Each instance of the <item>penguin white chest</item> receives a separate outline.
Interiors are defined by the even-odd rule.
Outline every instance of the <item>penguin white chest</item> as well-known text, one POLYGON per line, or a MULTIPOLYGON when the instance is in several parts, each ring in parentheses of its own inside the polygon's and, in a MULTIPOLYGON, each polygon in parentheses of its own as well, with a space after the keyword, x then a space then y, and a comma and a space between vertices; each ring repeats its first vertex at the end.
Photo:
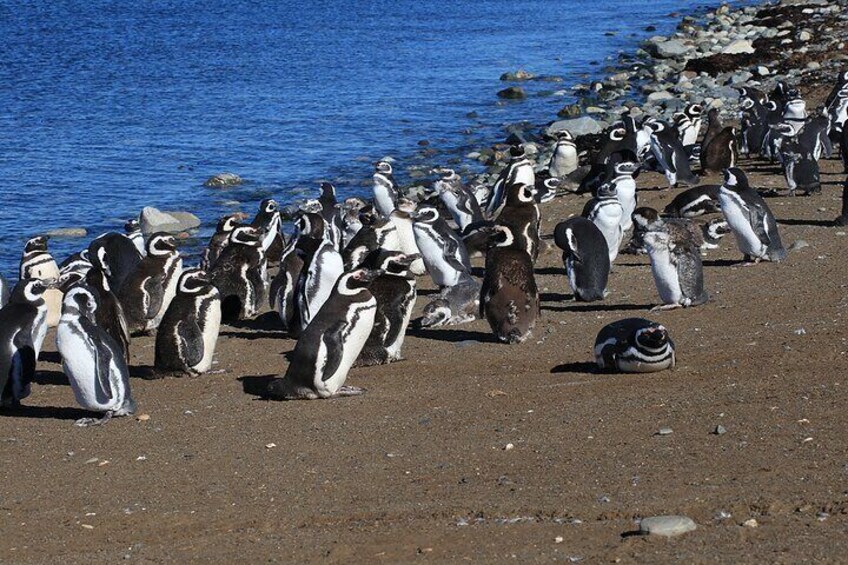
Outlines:
POLYGON ((617 197, 622 207, 621 219, 620 222, 624 232, 632 227, 632 214, 636 206, 636 182, 631 178, 627 178, 616 182, 617 197))
POLYGON ((200 373, 206 373, 211 367, 218 336, 220 331, 221 313, 220 300, 211 300, 206 311, 202 327, 203 355, 201 361, 193 369, 200 373))
POLYGON ((376 299, 372 298, 348 310, 346 317, 347 325, 341 335, 341 342, 336 345, 342 348, 342 358, 337 368, 327 379, 323 380, 324 368, 328 354, 327 345, 323 339, 319 345, 314 382, 315 390, 320 397, 326 398, 334 395, 344 383, 351 367, 359 355, 371 332, 374 324, 376 309, 376 299))
POLYGON ((443 241, 435 234, 417 228, 415 232, 416 238, 416 242, 421 253, 425 264, 435 284, 441 286, 454 286, 458 281, 460 273, 444 259, 443 241))
POLYGON ((726 195, 723 189, 720 194, 721 209, 724 216, 733 232, 737 242, 738 249, 745 255, 751 255, 755 257, 764 257, 767 252, 767 246, 763 244, 750 222, 748 216, 742 208, 739 202, 732 196, 726 195))
POLYGON ((63 318, 58 325, 56 341, 58 350, 62 357, 64 371, 68 378, 78 404, 83 408, 96 411, 117 410, 123 402, 122 387, 118 387, 110 375, 118 373, 113 360, 108 366, 99 366, 97 348, 75 319, 63 318), (110 382, 113 394, 107 395, 100 385, 98 371, 110 382))
MULTIPOLYGON (((414 233, 412 222, 407 219, 393 217, 390 218, 397 229, 397 233, 399 240, 400 250, 406 254, 418 254, 419 250, 414 233)), ((410 271, 417 276, 424 274, 426 270, 423 260, 420 258, 414 261, 410 266, 410 271)))
POLYGON ((609 248, 609 256, 611 263, 617 256, 623 235, 622 225, 622 207, 616 200, 613 204, 608 204, 603 206, 592 218, 593 223, 597 226, 604 236, 609 248))
POLYGON ((646 246, 650 257, 652 272, 660 298, 664 304, 680 304, 683 299, 683 295, 676 266, 672 263, 671 254, 667 246, 663 245, 651 245, 646 239, 646 246))

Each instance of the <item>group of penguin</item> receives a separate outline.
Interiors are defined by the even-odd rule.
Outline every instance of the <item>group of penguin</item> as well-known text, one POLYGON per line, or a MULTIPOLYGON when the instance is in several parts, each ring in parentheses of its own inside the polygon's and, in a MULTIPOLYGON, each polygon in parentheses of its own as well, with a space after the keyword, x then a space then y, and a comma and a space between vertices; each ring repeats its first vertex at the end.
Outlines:
MULTIPOLYGON (((553 232, 575 301, 597 301, 606 298, 608 277, 619 252, 647 253, 662 309, 699 306, 710 300, 703 281, 701 250, 717 247, 718 239, 732 231, 746 262, 781 261, 786 255, 772 211, 738 166, 739 154, 758 155, 781 164, 790 194, 820 192, 818 161, 838 144, 848 173, 848 71, 841 74, 820 115, 809 117, 800 94, 781 83, 768 94, 747 86, 739 88, 741 128, 723 127, 715 108, 707 113, 707 132, 701 137, 703 107, 691 103, 668 122, 651 116, 639 122, 628 113, 607 130, 604 144, 582 168, 575 140, 568 131, 557 131, 551 161, 534 165, 523 144, 510 147, 510 160, 493 185, 465 184, 453 169, 439 168, 430 193, 416 201, 402 194, 389 159, 375 163, 372 201, 354 197, 338 202, 334 185, 323 182, 319 198, 302 203, 294 220, 295 230, 287 242, 277 201, 265 199, 251 223, 238 213, 221 218, 198 267, 185 268, 174 236, 155 232, 145 240, 137 220, 128 220, 123 233, 106 233, 58 265, 47 249, 47 237, 38 236, 27 241, 21 258, 19 283, 12 290, 0 276, 0 408, 14 407, 28 395, 48 327, 56 327, 56 344, 78 404, 104 417, 77 421, 83 427, 136 411, 129 380, 129 349, 132 336, 156 332, 154 365, 149 377, 209 372, 222 322, 254 318, 267 303, 296 342, 286 373, 270 382, 264 396, 271 399, 314 399, 362 394, 362 389, 344 385, 351 367, 397 362, 417 301, 417 278, 428 273, 439 290, 415 323, 420 329, 485 319, 499 342, 520 343, 529 338, 540 314, 540 299, 533 268, 542 248, 540 204, 572 192, 592 192, 582 214, 559 223, 553 232), (694 186, 677 194, 662 212, 637 205, 636 178, 641 170, 664 172, 670 186, 698 184, 692 163, 707 171, 723 171, 723 184, 694 186), (482 281, 476 277, 470 258, 485 254, 482 281), (699 226, 691 218, 718 212, 722 216, 699 226), (571 192, 564 187, 579 177, 579 188, 571 192)), ((665 326, 640 317, 609 323, 597 336, 594 352, 599 369, 647 373, 675 366, 674 345, 665 326)), ((848 222, 845 209, 837 221, 848 222)))

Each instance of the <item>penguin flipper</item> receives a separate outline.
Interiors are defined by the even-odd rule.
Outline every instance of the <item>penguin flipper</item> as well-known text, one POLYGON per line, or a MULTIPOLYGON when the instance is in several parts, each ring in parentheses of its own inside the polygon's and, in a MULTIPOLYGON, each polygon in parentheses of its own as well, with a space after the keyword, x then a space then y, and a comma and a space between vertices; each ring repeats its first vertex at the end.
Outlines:
POLYGON ((466 266, 462 262, 457 259, 456 255, 459 250, 459 244, 452 238, 446 238, 442 256, 449 265, 458 271, 463 272, 468 270, 466 266))
POLYGON ((95 378, 100 390, 107 399, 112 399, 114 394, 109 376, 109 371, 113 357, 112 350, 109 346, 109 341, 112 339, 107 335, 90 320, 84 316, 80 316, 79 322, 86 336, 94 336, 100 339, 95 339, 89 338, 89 344, 95 351, 95 378))
POLYGON ((193 367, 199 364, 203 357, 203 340, 195 337, 203 335, 194 317, 188 319, 179 321, 176 327, 176 333, 179 340, 178 348, 188 367, 193 367))
POLYGON ((673 255, 681 291, 684 297, 691 300, 691 305, 697 305, 706 302, 706 295, 703 284, 703 274, 702 264, 699 252, 696 250, 689 250, 691 251, 674 254, 673 255))
POLYGON ((146 319, 150 320, 156 317, 162 307, 164 295, 164 290, 163 286, 164 280, 164 275, 146 277, 142 283, 142 287, 147 300, 145 301, 146 309, 144 314, 146 319))
POLYGON ((322 341, 326 350, 326 361, 323 368, 322 377, 322 381, 326 382, 335 374, 342 360, 344 347, 343 346, 343 333, 348 324, 345 320, 341 320, 332 325, 328 329, 322 336, 322 341))
POLYGON ((4 366, 2 376, 6 379, 11 372, 17 370, 19 377, 19 382, 7 382, 0 392, 4 393, 2 401, 3 406, 10 400, 14 402, 28 396, 28 388, 34 377, 37 361, 35 351, 28 332, 21 331, 17 333, 13 341, 13 353, 4 366), (12 398, 7 398, 5 393, 9 389, 12 393, 12 398))

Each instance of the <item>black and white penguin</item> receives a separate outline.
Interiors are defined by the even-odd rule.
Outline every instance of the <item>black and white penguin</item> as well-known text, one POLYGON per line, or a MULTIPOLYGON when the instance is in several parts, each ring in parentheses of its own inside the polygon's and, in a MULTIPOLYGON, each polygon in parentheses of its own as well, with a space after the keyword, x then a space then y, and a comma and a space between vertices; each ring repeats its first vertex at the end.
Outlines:
POLYGON ((541 219, 539 207, 535 197, 535 187, 531 185, 513 184, 507 190, 507 197, 495 224, 508 227, 517 244, 522 246, 528 253, 534 265, 538 257, 540 246, 540 223, 541 219))
POLYGON ((470 272, 470 260, 464 242, 448 225, 440 215, 436 207, 424 206, 415 211, 413 227, 416 243, 429 273, 436 285, 440 287, 448 287, 453 286, 459 282, 462 275, 470 272))
POLYGON ((689 163, 689 158, 674 128, 662 121, 654 118, 648 118, 643 124, 642 131, 650 135, 650 150, 656 159, 661 171, 665 174, 670 187, 676 187, 679 181, 691 186, 698 183, 698 177, 692 173, 689 163))
POLYGON ((832 90, 825 101, 825 109, 830 121, 834 138, 838 140, 840 134, 844 134, 845 129, 848 124, 848 70, 840 73, 832 90))
POLYGON ((163 232, 159 232, 152 235, 147 243, 147 254, 116 292, 125 313, 129 330, 131 335, 146 333, 156 328, 159 324, 176 292, 177 282, 182 269, 182 261, 174 236, 163 232))
POLYGON ((829 132, 831 125, 828 117, 824 115, 819 115, 808 119, 797 136, 798 142, 805 151, 810 152, 817 161, 823 156, 827 158, 831 157, 833 150, 833 145, 829 136, 829 132))
POLYGON ((691 103, 686 106, 682 112, 675 113, 673 116, 674 125, 676 126, 680 140, 685 150, 691 159, 697 146, 697 142, 702 124, 702 117, 703 109, 702 105, 695 103, 691 103))
POLYGON ((352 270, 358 267, 371 252, 380 248, 390 250, 401 251, 400 238, 397 227, 390 218, 391 212, 389 217, 376 217, 372 218, 363 216, 363 224, 361 228, 341 253, 345 270, 352 270))
POLYGON ((156 338, 154 367, 159 374, 166 373, 197 375, 205 373, 210 370, 220 329, 221 319, 221 305, 220 294, 205 272, 199 269, 187 269, 180 275, 177 292, 159 326, 156 338))
POLYGON ((236 227, 231 234, 228 243, 208 273, 209 279, 219 292, 221 301, 222 321, 228 321, 252 318, 258 311, 265 298, 269 283, 267 271, 267 262, 262 245, 263 233, 250 225, 236 227))
POLYGON ((208 271, 214 264, 229 241, 230 236, 235 228, 240 225, 240 220, 244 218, 243 214, 237 213, 226 215, 220 218, 217 224, 216 229, 203 253, 201 264, 201 268, 208 271))
POLYGON ((703 270, 699 247, 694 240, 690 231, 676 223, 662 223, 658 229, 653 229, 644 234, 643 240, 650 259, 653 276, 662 304, 653 309, 658 310, 666 310, 681 307, 692 307, 704 304, 710 299, 704 287, 703 270))
POLYGON ((393 175, 392 165, 388 162, 383 160, 375 163, 375 171, 373 175, 373 186, 374 204, 376 209, 383 217, 387 218, 396 207, 398 195, 398 187, 393 175))
POLYGON ((77 272, 83 275, 90 269, 93 267, 88 255, 88 249, 84 249, 69 256, 59 265, 60 275, 71 272, 77 272))
POLYGON ((443 288, 439 296, 424 306, 422 313, 422 317, 417 320, 415 325, 419 328, 434 327, 446 325, 458 325, 476 320, 479 312, 480 294, 480 283, 468 273, 463 273, 458 283, 453 286, 443 288))
POLYGON ((787 92, 787 100, 783 108, 782 122, 791 126, 793 130, 793 135, 797 135, 804 126, 808 117, 806 107, 806 103, 801 97, 800 93, 796 88, 787 92))
POLYGON ((545 178, 543 174, 537 175, 535 189, 535 201, 540 204, 549 202, 555 198, 558 192, 563 186, 563 182, 558 178, 551 177, 545 178))
POLYGON ((126 317, 120 301, 112 291, 105 274, 99 268, 92 268, 85 275, 85 282, 91 291, 96 293, 96 301, 97 307, 95 313, 94 322, 108 334, 112 337, 122 354, 125 361, 129 364, 129 353, 130 335, 126 317))
POLYGON ((299 323, 296 318, 297 312, 295 295, 296 287, 302 271, 304 263, 303 257, 298 253, 296 247, 299 240, 292 238, 283 253, 278 271, 270 285, 269 302, 270 308, 279 314, 284 330, 291 332, 296 327, 299 332, 299 323))
POLYGON ((771 211, 761 196, 749 186, 745 173, 740 168, 731 168, 724 171, 724 182, 720 190, 721 210, 736 238, 738 248, 743 254, 746 261, 758 262, 763 259, 779 262, 785 258, 786 251, 782 244, 775 219, 771 211))
POLYGON ((563 129, 554 134, 556 141, 554 145, 552 155, 548 165, 547 171, 551 178, 563 179, 576 170, 579 166, 578 154, 575 140, 572 134, 567 130, 563 129))
POLYGON ((0 310, 9 302, 11 291, 8 281, 0 273, 0 310))
POLYGON ((341 213, 337 199, 335 186, 328 182, 322 182, 320 186, 320 194, 318 201, 321 206, 321 214, 324 220, 326 228, 329 230, 329 237, 333 242, 337 250, 343 249, 343 223, 341 213))
POLYGON ((377 250, 367 257, 363 265, 366 269, 379 271, 383 273, 372 281, 369 288, 377 303, 373 328, 353 366, 369 366, 390 363, 401 359, 401 350, 405 336, 415 305, 417 295, 415 277, 409 267, 417 257, 394 251, 377 250))
POLYGON ((504 203, 508 188, 514 184, 535 186, 535 173, 532 162, 528 157, 524 146, 520 145, 510 146, 510 160, 508 164, 500 173, 493 187, 486 209, 487 215, 491 218, 496 217, 504 203))
POLYGON ((285 240, 280 230, 281 221, 278 203, 272 199, 263 199, 260 204, 258 211, 250 225, 262 233, 262 245, 267 261, 270 266, 277 266, 280 261, 283 250, 285 247, 285 240))
POLYGON ((341 276, 327 301, 300 336, 290 358, 290 363, 284 377, 273 379, 264 396, 276 400, 315 399, 357 395, 365 392, 361 388, 344 386, 349 370, 359 355, 373 328, 378 302, 367 288, 382 272, 363 269, 358 269, 341 276))
MULTIPOLYGON (((334 289, 337 281, 346 269, 343 255, 338 252, 326 229, 317 247, 313 253, 303 253, 302 257, 304 262, 295 292, 295 298, 298 311, 299 330, 304 330, 319 311, 334 289)), ((388 220, 381 218, 377 220, 385 227, 385 231, 390 231, 396 235, 396 227, 388 220)), ((371 226, 363 227, 351 243, 353 246, 359 237, 371 226)), ((358 266, 360 260, 357 261, 353 266, 358 266)))
POLYGON ((631 216, 637 205, 636 185, 635 176, 639 170, 639 164, 632 161, 623 161, 612 166, 614 175, 607 181, 615 185, 616 195, 622 207, 621 226, 623 231, 629 230, 632 226, 632 221, 631 216))
POLYGON ((700 247, 702 250, 711 249, 717 249, 720 240, 732 231, 724 218, 716 218, 702 225, 703 242, 700 247))
POLYGON ((711 140, 702 150, 700 156, 702 170, 707 171, 719 172, 730 167, 735 167, 738 160, 738 154, 737 131, 736 127, 725 127, 711 139, 711 140))
POLYGON ((438 192, 439 197, 451 214, 460 232, 464 231, 471 223, 483 221, 484 217, 477 201, 473 194, 463 186, 460 176, 452 169, 443 168, 435 170, 441 177, 435 182, 435 188, 438 192))
POLYGON ((668 330, 661 324, 640 318, 627 318, 611 323, 601 329, 595 340, 594 353, 596 362, 600 370, 613 372, 634 373, 655 372, 675 367, 675 346, 669 335, 668 330))
POLYGON ((719 203, 719 197, 720 185, 701 185, 686 190, 678 194, 663 210, 664 215, 672 217, 692 218, 705 214, 720 212, 719 203))
POLYGON ((768 110, 764 104, 751 98, 743 98, 740 103, 741 107, 741 152, 747 155, 760 154, 762 151, 763 141, 768 129, 768 124, 767 120, 768 110))
POLYGON ((593 160, 594 165, 603 165, 613 154, 621 152, 628 152, 636 155, 640 155, 640 148, 647 149, 649 144, 649 134, 642 132, 641 128, 637 127, 635 118, 628 111, 622 115, 620 122, 616 122, 606 133, 606 142, 593 160))
POLYGON ((613 263, 618 254, 623 236, 622 222, 623 209, 616 192, 615 184, 608 182, 598 188, 596 197, 587 202, 581 215, 593 222, 603 235, 607 243, 610 263, 613 263))
POLYGON ((57 283, 60 273, 58 265, 48 250, 48 236, 38 236, 28 240, 25 245, 20 262, 19 280, 37 279, 47 282, 48 286, 42 297, 47 306, 47 327, 55 327, 58 323, 61 314, 62 300, 62 294, 60 290, 49 283, 57 283))
POLYGON ((78 404, 86 410, 105 413, 101 419, 85 418, 77 420, 75 424, 82 427, 105 424, 114 416, 122 416, 134 414, 137 406, 130 392, 128 367, 120 349, 111 337, 94 322, 97 306, 96 292, 85 285, 76 285, 65 295, 62 314, 56 337, 57 348, 62 357, 63 369, 69 380, 78 404))
POLYGON ((0 408, 7 408, 17 406, 21 400, 29 395, 31 383, 35 374, 36 364, 47 330, 47 306, 43 298, 44 293, 52 284, 38 279, 29 279, 23 281, 19 281, 11 293, 9 301, 0 311, 0 408))
POLYGON ((360 213, 368 204, 360 198, 352 197, 346 199, 341 206, 341 215, 343 228, 341 249, 347 246, 352 239, 361 228, 362 224, 360 217, 360 213))
POLYGON ((594 223, 584 217, 576 216, 558 224, 554 231, 554 242, 564 251, 562 255, 568 278, 575 300, 590 302, 604 299, 610 270, 609 251, 606 239, 594 223))
POLYGON ((493 229, 486 257, 485 273, 480 293, 480 317, 487 320, 494 334, 500 341, 511 344, 520 343, 528 339, 540 313, 540 302, 531 259, 521 243, 517 240, 509 227, 496 224, 493 229))
POLYGON ((780 155, 790 196, 795 196, 798 189, 808 196, 821 191, 820 169, 815 155, 799 142, 793 138, 781 144, 780 155))
POLYGON ((146 255, 146 246, 144 237, 139 220, 136 218, 131 218, 125 222, 124 227, 125 235, 134 245, 141 256, 146 255))
POLYGON ((99 268, 107 275, 111 287, 115 293, 121 288, 128 277, 137 269, 143 258, 142 254, 138 251, 134 242, 124 234, 115 232, 109 232, 98 237, 89 244, 88 251, 88 260, 95 266, 99 268))
POLYGON ((426 273, 426 267, 421 257, 416 243, 413 224, 414 224, 413 214, 415 213, 416 207, 415 202, 402 197, 398 199, 397 208, 390 214, 389 219, 397 229, 398 241, 398 247, 401 252, 407 255, 415 255, 416 257, 408 268, 416 276, 420 276, 426 273))

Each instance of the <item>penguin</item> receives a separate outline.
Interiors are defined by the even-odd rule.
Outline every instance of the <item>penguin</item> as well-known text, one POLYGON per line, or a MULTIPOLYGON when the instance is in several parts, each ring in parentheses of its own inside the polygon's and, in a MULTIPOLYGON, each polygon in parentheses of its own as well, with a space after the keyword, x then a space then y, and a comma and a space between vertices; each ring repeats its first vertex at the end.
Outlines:
POLYGON ((95 312, 94 322, 108 334, 112 337, 121 352, 126 363, 129 364, 129 353, 130 335, 127 320, 122 305, 109 286, 108 279, 100 269, 92 268, 85 275, 85 282, 96 295, 97 308, 95 312))
POLYGON ((834 139, 839 139, 840 134, 844 135, 845 128, 848 121, 848 71, 844 71, 840 76, 837 82, 825 102, 825 110, 829 118, 834 139))
POLYGON ((221 323, 221 305, 220 294, 216 287, 212 285, 207 273, 199 269, 186 269, 179 277, 177 292, 159 326, 156 338, 154 367, 159 374, 168 373, 198 375, 208 372, 211 368, 221 323))
POLYGON ((281 222, 278 203, 272 199, 264 199, 261 202, 257 213, 250 225, 262 234, 262 245, 267 261, 270 266, 276 266, 279 264, 283 250, 285 246, 285 241, 279 229, 281 222))
POLYGON ((494 185, 486 208, 486 212, 490 218, 496 217, 504 203, 507 189, 514 184, 535 186, 535 173, 531 160, 527 157, 525 147, 521 145, 510 146, 510 160, 508 164, 501 172, 494 185))
POLYGON ((642 131, 650 136, 650 150, 668 181, 670 187, 676 187, 679 181, 690 186, 697 184, 698 178, 690 169, 688 156, 673 127, 660 120, 649 118, 643 124, 642 131))
POLYGON ((410 265, 409 270, 416 276, 421 276, 426 273, 426 267, 421 257, 416 243, 413 225, 414 221, 412 216, 416 209, 416 205, 411 201, 402 197, 398 199, 398 207, 390 214, 389 219, 396 228, 398 236, 398 247, 400 251, 407 255, 415 255, 416 257, 410 265))
POLYGON ((611 265, 617 256, 623 236, 622 222, 623 209, 616 192, 615 184, 608 182, 598 188, 597 196, 587 202, 581 215, 594 223, 602 233, 607 243, 609 260, 611 265))
POLYGON ((495 224, 510 228, 511 233, 516 240, 516 244, 520 245, 527 251, 534 265, 538 257, 540 245, 540 212, 535 197, 535 187, 531 185, 512 184, 508 189, 506 199, 495 224))
POLYGON ((248 225, 236 227, 230 235, 229 242, 208 273, 209 280, 219 291, 221 301, 222 321, 248 319, 256 315, 265 298, 268 286, 267 262, 262 245, 263 233, 248 225))
POLYGON ((458 283, 453 286, 444 288, 438 297, 423 307, 422 317, 417 320, 415 324, 418 328, 436 327, 446 325, 458 325, 476 320, 479 309, 481 284, 468 273, 463 273, 458 283))
POLYGON ((320 186, 320 195, 318 201, 321 206, 321 214, 324 220, 326 226, 329 231, 329 237, 338 251, 343 250, 343 224, 338 205, 335 186, 328 182, 322 182, 320 186))
POLYGON ((162 232, 152 234, 147 243, 147 254, 116 292, 125 313, 129 330, 131 335, 144 334, 157 327, 176 292, 177 281, 182 268, 182 262, 174 236, 162 232))
POLYGON ((558 224, 554 231, 554 240, 557 246, 563 250, 563 260, 569 281, 575 300, 588 302, 603 300, 606 294, 607 283, 610 270, 609 250, 605 237, 593 222, 577 215, 558 224))
MULTIPOLYGON (((26 241, 20 263, 19 280, 38 279, 54 283, 58 280, 60 273, 59 268, 48 249, 49 236, 38 236, 26 241)), ((60 290, 54 286, 49 286, 42 297, 47 305, 47 327, 56 327, 61 313, 62 295, 60 290)))
POLYGON ((472 193, 462 185, 461 178, 454 170, 447 168, 435 170, 441 177, 436 181, 435 186, 441 200, 451 214, 461 233, 472 223, 482 221, 484 218, 478 202, 472 193))
POLYGON ((558 178, 545 178, 541 175, 537 175, 535 190, 535 199, 538 204, 546 203, 552 201, 556 196, 558 191, 563 185, 562 181, 558 178))
POLYGON ((763 141, 768 129, 767 117, 768 111, 765 105, 751 98, 744 98, 741 103, 741 151, 748 156, 762 153, 763 141))
POLYGON ((700 153, 703 155, 713 138, 721 132, 724 128, 719 112, 718 108, 712 108, 707 113, 707 129, 701 143, 700 153))
POLYGON ((369 288, 377 303, 373 328, 354 365, 355 367, 390 363, 401 359, 401 350, 405 336, 415 305, 417 295, 415 277, 409 267, 417 257, 394 251, 376 250, 363 262, 366 269, 383 272, 372 281, 369 288))
POLYGON ((0 310, 9 302, 10 294, 10 287, 8 281, 0 273, 0 310))
POLYGON ((664 223, 657 229, 649 231, 644 235, 644 243, 651 262, 651 269, 662 304, 655 307, 654 310, 666 310, 681 307, 692 307, 704 304, 710 299, 704 287, 703 270, 699 246, 695 243, 689 230, 674 223, 664 223))
MULTIPOLYGON (((326 230, 313 254, 303 254, 304 264, 298 282, 296 290, 296 302, 298 310, 299 330, 305 329, 332 293, 337 281, 346 269, 343 256, 336 249, 326 230)), ((396 235, 396 230, 391 222, 385 219, 378 219, 380 223, 396 235)), ((365 232, 367 228, 363 228, 350 244, 356 244, 356 238, 365 232)), ((350 264, 354 267, 359 265, 359 261, 350 264)))
POLYGON ((616 195, 622 207, 621 226, 623 232, 629 230, 632 226, 632 214, 636 207, 637 201, 635 175, 639 171, 639 167, 638 163, 630 161, 624 161, 614 165, 613 169, 614 175, 609 180, 615 187, 616 195))
POLYGON ((820 171, 817 160, 813 153, 806 148, 798 141, 791 139, 781 144, 781 161, 784 167, 784 174, 789 190, 789 195, 794 197, 799 189, 807 196, 821 192, 820 171))
POLYGON ((112 232, 99 236, 90 243, 88 249, 88 260, 95 266, 101 269, 108 276, 110 286, 115 293, 121 288, 128 277, 137 269, 143 258, 142 254, 138 252, 134 242, 123 234, 112 232))
POLYGON ((722 218, 716 218, 702 225, 703 242, 700 247, 702 250, 711 249, 716 249, 719 247, 718 242, 727 234, 732 232, 727 221, 722 218))
POLYGON ((661 230, 668 224, 672 224, 687 232, 694 243, 699 248, 703 246, 703 238, 702 233, 693 220, 686 218, 668 217, 664 218, 660 216, 657 210, 649 207, 640 207, 633 212, 634 232, 632 237, 626 248, 626 252, 637 254, 645 253, 644 235, 651 231, 661 230))
POLYGON ((382 216, 387 218, 396 207, 398 195, 398 187, 393 176, 393 172, 392 165, 388 162, 383 160, 375 163, 375 171, 373 175, 373 184, 374 204, 376 209, 382 216))
POLYGON ((139 220, 136 218, 132 218, 127 220, 124 225, 125 235, 133 244, 138 252, 142 257, 146 255, 145 240, 141 228, 139 220))
POLYGON ((80 251, 69 256, 59 265, 60 275, 70 272, 78 272, 83 275, 94 266, 89 259, 87 248, 80 251))
POLYGON ((373 328, 377 305, 377 301, 368 289, 372 281, 383 273, 365 269, 356 269, 341 276, 327 301, 299 338, 290 358, 290 362, 285 375, 274 379, 268 386, 265 397, 275 400, 314 399, 360 395, 364 393, 363 389, 344 385, 350 368, 359 355, 373 328))
POLYGON ((11 293, 9 301, 0 311, 0 408, 15 407, 30 394, 30 385, 35 374, 36 364, 47 330, 47 305, 42 295, 51 287, 52 283, 38 279, 20 280, 11 293))
POLYGON ((675 353, 675 346, 665 326, 643 318, 628 318, 612 322, 600 330, 595 341, 594 352, 596 363, 601 371, 629 373, 639 373, 654 372, 674 368, 676 362, 675 353))
POLYGON ((296 250, 297 240, 292 238, 283 253, 278 271, 271 283, 269 294, 269 301, 271 309, 278 313, 284 330, 292 332, 296 325, 299 329, 299 323, 295 317, 297 312, 295 296, 295 289, 303 268, 304 260, 296 250))
POLYGON ((540 302, 531 259, 528 253, 517 240, 509 227, 497 224, 493 229, 489 248, 486 255, 485 274, 481 288, 480 301, 480 317, 487 320, 494 334, 500 341, 510 344, 521 343, 529 337, 540 313, 540 302))
POLYGON ((695 103, 691 103, 686 106, 682 112, 675 113, 673 116, 674 123, 677 128, 679 137, 684 149, 691 159, 696 151, 694 148, 698 147, 697 142, 702 124, 702 117, 703 109, 702 105, 695 103))
POLYGON ((607 131, 605 144, 594 158, 593 163, 602 165, 608 161, 609 157, 616 153, 623 152, 628 152, 638 156, 644 151, 648 149, 649 141, 649 135, 642 131, 641 128, 637 128, 635 119, 629 110, 622 115, 621 121, 615 124, 607 131))
POLYGON ((458 283, 463 273, 470 273, 470 260, 464 243, 440 216, 436 208, 425 206, 417 209, 413 216, 414 221, 413 226, 415 240, 428 272, 436 285, 440 287, 449 287, 458 283))
POLYGON ((362 223, 359 217, 362 209, 366 208, 367 204, 363 199, 353 197, 345 200, 341 207, 342 215, 343 233, 341 249, 345 248, 362 227, 362 223))
MULTIPOLYGON (((628 150, 623 150, 610 154, 603 163, 594 165, 593 167, 581 181, 577 191, 579 193, 583 193, 590 192, 595 193, 600 185, 612 178, 616 177, 615 168, 618 164, 626 162, 639 163, 640 159, 635 152, 628 150)), ((636 178, 636 172, 633 177, 636 178)))
POLYGON ((823 157, 829 158, 832 156, 833 146, 829 136, 830 122, 828 117, 824 115, 821 115, 808 119, 796 137, 800 146, 806 151, 811 153, 817 162, 823 157))
POLYGON ((781 242, 774 216, 762 197, 750 187, 745 173, 740 168, 729 168, 724 173, 724 182, 720 190, 721 210, 736 238, 738 248, 743 254, 746 261, 758 262, 763 259, 778 262, 785 258, 786 252, 781 242))
POLYGON ((716 134, 704 148, 700 154, 702 170, 718 172, 730 167, 735 167, 738 159, 737 130, 735 127, 726 127, 716 134))
POLYGON ((578 154, 575 140, 572 134, 567 130, 563 129, 554 134, 556 141, 553 148, 553 152, 547 168, 548 173, 551 178, 563 179, 578 168, 579 164, 578 154))
POLYGON ((62 316, 56 333, 56 346, 62 358, 63 369, 69 380, 77 402, 83 409, 104 413, 103 418, 81 418, 74 424, 81 427, 106 424, 113 416, 133 415, 137 409, 130 390, 128 367, 120 349, 111 337, 94 322, 97 306, 96 291, 91 290, 87 285, 76 285, 64 296, 62 316))
POLYGON ((678 194, 663 210, 664 215, 672 217, 691 218, 707 214, 719 212, 719 195, 720 185, 701 185, 686 190, 678 194))
POLYGON ((391 211, 388 218, 378 217, 371 220, 366 218, 361 228, 341 253, 345 270, 352 270, 358 267, 369 253, 379 248, 390 250, 400 251, 400 238, 396 224, 390 219, 391 211))
POLYGON ((214 264, 227 244, 232 231, 239 225, 239 221, 244 218, 242 214, 238 213, 223 216, 218 221, 215 232, 210 239, 209 243, 204 250, 201 262, 201 268, 208 271, 214 264))
POLYGON ((806 108, 806 102, 802 99, 798 90, 793 89, 787 92, 787 100, 783 108, 782 122, 791 126, 793 130, 793 135, 797 135, 806 122, 808 116, 806 108))

